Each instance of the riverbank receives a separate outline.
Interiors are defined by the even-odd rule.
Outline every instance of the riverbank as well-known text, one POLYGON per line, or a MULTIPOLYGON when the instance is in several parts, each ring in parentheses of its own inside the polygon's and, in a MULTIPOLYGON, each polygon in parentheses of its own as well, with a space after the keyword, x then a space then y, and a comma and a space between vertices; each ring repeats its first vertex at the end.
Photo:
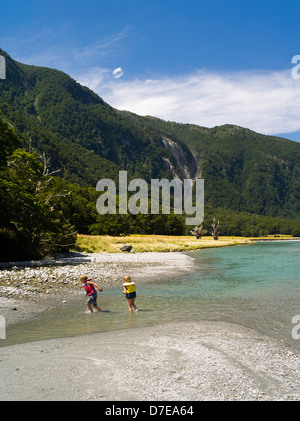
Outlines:
POLYGON ((194 270, 194 261, 181 250, 190 251, 211 248, 253 244, 256 240, 291 240, 292 236, 270 236, 258 239, 235 237, 219 237, 218 242, 209 237, 204 237, 198 240, 194 237, 158 236, 141 236, 133 235, 128 237, 86 236, 79 236, 76 248, 86 251, 76 251, 66 254, 51 256, 43 260, 37 261, 0 263, 0 315, 5 317, 7 326, 34 317, 43 311, 74 299, 82 292, 82 287, 78 281, 81 274, 86 273, 100 283, 105 289, 121 285, 123 276, 129 273, 135 280, 142 281, 153 280, 156 276, 170 277, 179 276, 185 272, 194 270), (124 245, 132 245, 135 249, 124 253, 119 249, 124 245), (100 251, 103 247, 106 251, 100 251), (162 251, 153 251, 158 249, 162 251))
POLYGON ((121 247, 127 245, 132 246, 133 251, 140 253, 147 252, 178 252, 196 250, 209 248, 226 247, 230 246, 250 244, 251 240, 250 238, 229 236, 220 236, 218 240, 214 240, 211 236, 204 236, 199 239, 193 236, 174 236, 152 235, 134 235, 119 237, 82 235, 78 235, 75 250, 76 251, 92 253, 95 252, 101 252, 120 253, 121 247))
POLYGON ((5 317, 7 326, 33 317, 41 312, 71 300, 82 292, 82 286, 79 282, 80 275, 87 274, 106 288, 114 287, 122 284, 123 275, 128 274, 138 281, 145 281, 153 279, 157 276, 171 277, 178 276, 185 272, 194 270, 193 259, 182 252, 213 247, 223 247, 250 244, 250 239, 238 237, 220 237, 217 242, 210 237, 198 239, 194 237, 146 235, 142 236, 134 235, 127 237, 91 236, 79 235, 76 245, 76 249, 71 253, 53 256, 37 261, 15 262, 0 262, 0 315, 5 317), (125 245, 132 245, 131 252, 121 252, 121 247, 125 245))
MULTIPOLYGON (((156 326, 109 332, 14 345, 0 349, 1 362, 0 381, 0 400, 47 401, 161 401, 242 401, 299 400, 300 381, 298 373, 299 355, 284 347, 281 342, 273 340, 241 326, 220 322, 188 322, 162 324, 157 328, 156 326)), ((139 317, 139 313, 133 313, 131 317, 139 317)))
POLYGON ((2 268, 0 275, 0 314, 5 317, 7 326, 31 318, 50 307, 60 306, 64 302, 70 302, 83 293, 82 286, 79 280, 80 275, 85 274, 91 277, 105 289, 122 285, 124 275, 129 274, 136 282, 146 282, 159 277, 175 277, 194 270, 194 259, 183 253, 159 253, 155 252, 135 253, 80 253, 76 252, 67 256, 57 256, 56 260, 28 262, 24 268, 24 262, 14 262, 12 269, 2 268))

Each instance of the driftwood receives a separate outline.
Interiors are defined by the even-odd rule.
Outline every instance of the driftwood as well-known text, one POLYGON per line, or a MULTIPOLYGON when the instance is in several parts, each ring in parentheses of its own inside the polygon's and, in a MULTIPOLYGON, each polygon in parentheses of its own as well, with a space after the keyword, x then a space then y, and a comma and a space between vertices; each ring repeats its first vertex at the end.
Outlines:
POLYGON ((204 231, 203 226, 202 224, 198 226, 195 226, 193 230, 189 232, 193 235, 196 235, 194 236, 198 239, 201 239, 202 235, 203 235, 207 234, 207 230, 205 230, 204 231))
POLYGON ((214 240, 218 240, 220 230, 220 226, 219 222, 220 221, 216 222, 216 218, 214 216, 212 224, 212 230, 211 234, 213 235, 214 240))

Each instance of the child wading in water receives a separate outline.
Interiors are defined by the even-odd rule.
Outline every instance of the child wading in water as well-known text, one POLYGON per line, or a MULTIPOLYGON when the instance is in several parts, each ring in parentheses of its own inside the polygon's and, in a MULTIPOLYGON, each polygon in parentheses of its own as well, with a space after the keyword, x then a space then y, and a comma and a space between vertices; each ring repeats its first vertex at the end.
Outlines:
POLYGON ((92 306, 98 310, 100 312, 102 312, 102 310, 97 304, 97 294, 96 289, 97 287, 100 292, 103 291, 103 288, 99 287, 96 283, 91 281, 91 278, 89 278, 85 275, 81 275, 83 276, 80 276, 80 280, 83 284, 83 286, 86 292, 87 299, 86 303, 88 308, 92 314, 93 310, 92 306))
POLYGON ((135 283, 130 280, 132 279, 128 276, 125 276, 124 278, 123 289, 123 294, 126 294, 126 299, 127 297, 128 303, 129 311, 132 312, 132 307, 134 308, 137 313, 138 310, 135 304, 134 304, 136 296, 136 290, 135 283))

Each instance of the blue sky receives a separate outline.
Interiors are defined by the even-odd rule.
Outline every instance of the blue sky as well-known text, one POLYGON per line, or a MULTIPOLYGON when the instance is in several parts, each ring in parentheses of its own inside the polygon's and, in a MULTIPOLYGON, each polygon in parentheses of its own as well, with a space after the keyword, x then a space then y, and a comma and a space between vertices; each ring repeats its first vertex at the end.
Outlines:
POLYGON ((73 0, 9 0, 1 4, 0 33, 0 47, 15 59, 24 63, 50 67, 65 71, 81 83, 90 87, 112 106, 142 115, 152 115, 168 120, 210 127, 226 123, 236 124, 266 134, 280 134, 293 140, 300 141, 300 80, 292 78, 292 57, 300 53, 300 34, 298 28, 300 16, 300 5, 299 1, 255 0, 188 0, 182 1, 158 0, 87 0, 83 1, 73 0))

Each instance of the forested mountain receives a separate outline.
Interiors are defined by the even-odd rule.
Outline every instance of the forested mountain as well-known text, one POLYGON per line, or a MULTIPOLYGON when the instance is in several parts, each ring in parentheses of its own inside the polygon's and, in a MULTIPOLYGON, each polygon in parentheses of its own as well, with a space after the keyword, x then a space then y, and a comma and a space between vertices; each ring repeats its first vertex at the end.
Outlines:
MULTIPOLYGON (((176 173, 181 179, 184 175, 169 149, 165 147, 162 137, 156 130, 146 129, 141 124, 135 124, 119 115, 119 113, 107 104, 97 95, 87 88, 82 86, 62 72, 56 70, 33 66, 24 65, 16 62, 0 50, 0 54, 5 55, 7 64, 7 79, 0 81, 0 109, 8 120, 15 128, 17 132, 24 140, 24 146, 33 149, 39 153, 44 152, 51 158, 51 165, 53 169, 61 168, 63 178, 71 182, 76 182, 82 185, 95 186, 98 180, 105 177, 115 179, 119 169, 125 169, 134 177, 138 177, 148 180, 152 178, 172 177, 176 173)), ((188 148, 183 144, 182 155, 187 164, 194 160, 188 148)))
MULTIPOLYGON (((185 233, 185 227, 179 217, 172 215, 162 220, 160 216, 103 216, 98 215, 95 208, 97 196, 95 189, 97 181, 102 178, 108 178, 118 181, 119 170, 127 170, 130 178, 141 178, 149 182, 154 178, 193 178, 204 178, 206 215, 221 214, 223 219, 223 234, 246 234, 241 221, 239 229, 231 224, 232 220, 251 221, 247 234, 254 235, 285 229, 286 233, 292 232, 292 224, 282 224, 287 218, 300 220, 300 144, 285 139, 262 135, 241 127, 228 125, 211 128, 165 121, 151 117, 145 117, 114 109, 88 88, 82 86, 61 71, 18 63, 0 49, 0 54, 6 58, 6 79, 0 81, 0 109, 2 113, 0 131, 2 170, 2 196, 8 198, 6 189, 14 170, 19 181, 27 175, 12 167, 16 154, 23 167, 34 168, 37 184, 52 172, 44 194, 49 203, 56 196, 55 206, 48 208, 46 213, 53 208, 60 212, 65 223, 70 225, 66 232, 72 232, 71 227, 81 233, 110 234, 130 232, 173 234, 185 233), (5 133, 12 128, 13 134, 9 142, 5 133), (279 220, 271 223, 269 217, 286 218, 279 220), (20 156, 19 147, 24 151, 20 156)), ((7 231, 17 224, 9 217, 5 221, 7 231)), ((30 190, 22 193, 35 195, 36 191, 30 190)), ((39 191, 39 205, 43 196, 39 191)), ((45 236, 41 231, 36 238, 45 236)), ((15 177, 14 188, 18 189, 15 177)), ((1 205, 6 206, 4 198, 1 205)))
POLYGON ((153 178, 205 178, 205 202, 214 206, 272 216, 282 216, 298 218, 300 213, 300 144, 289 140, 262 135, 241 127, 226 125, 209 129, 204 127, 163 121, 152 117, 143 117, 115 110, 89 89, 80 85, 67 75, 60 71, 17 63, 0 49, 0 53, 6 57, 7 67, 7 79, 0 81, 0 110, 24 140, 24 146, 40 153, 44 152, 51 160, 51 169, 61 169, 62 177, 71 182, 94 187, 99 179, 104 177, 116 179, 119 169, 127 169, 133 178, 139 177, 149 181, 153 178))
POLYGON ((169 137, 185 143, 196 158, 197 166, 197 177, 205 179, 205 203, 213 206, 271 216, 280 216, 296 218, 300 218, 300 143, 281 138, 263 135, 241 127, 228 124, 209 129, 195 125, 168 122, 152 117, 142 117, 126 112, 121 113, 132 121, 142 124, 158 131, 169 137))

